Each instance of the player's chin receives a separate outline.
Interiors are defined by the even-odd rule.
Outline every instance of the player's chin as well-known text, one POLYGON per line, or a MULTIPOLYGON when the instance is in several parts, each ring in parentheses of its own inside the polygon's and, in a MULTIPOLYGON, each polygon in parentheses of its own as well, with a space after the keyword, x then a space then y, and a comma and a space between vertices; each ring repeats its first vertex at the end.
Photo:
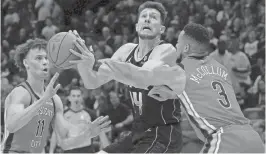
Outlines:
POLYGON ((152 39, 156 38, 157 35, 153 33, 141 32, 140 34, 139 32, 139 37, 142 39, 152 39))
POLYGON ((44 79, 47 79, 49 76, 49 71, 42 71, 39 76, 44 79))

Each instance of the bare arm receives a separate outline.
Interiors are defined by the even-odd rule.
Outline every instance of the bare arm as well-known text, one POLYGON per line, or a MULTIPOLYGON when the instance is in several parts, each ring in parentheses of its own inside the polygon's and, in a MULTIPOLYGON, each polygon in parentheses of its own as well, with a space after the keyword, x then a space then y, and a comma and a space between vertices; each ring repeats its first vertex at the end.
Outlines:
POLYGON ((111 77, 115 80, 125 84, 133 86, 139 88, 145 89, 150 86, 167 85, 176 91, 176 92, 181 93, 185 86, 185 73, 183 69, 179 66, 175 64, 176 59, 177 55, 176 51, 173 46, 165 45, 161 45, 156 47, 153 52, 155 54, 150 56, 152 58, 148 60, 142 67, 138 67, 132 64, 124 62, 120 62, 116 60, 109 59, 102 63, 99 68, 97 72, 98 76, 103 75, 111 77), (179 86, 172 86, 173 82, 174 84, 179 86))
POLYGON ((125 120, 121 122, 123 125, 127 125, 131 123, 132 123, 132 122, 134 119, 132 114, 133 113, 129 114, 125 120))
POLYGON ((56 106, 55 128, 55 132, 57 136, 58 141, 61 147, 65 150, 74 148, 78 146, 83 143, 83 142, 89 138, 93 138, 101 133, 99 132, 106 131, 106 128, 110 123, 106 117, 102 117, 98 118, 93 122, 86 127, 79 135, 74 137, 70 137, 69 134, 71 130, 81 130, 77 127, 79 127, 79 125, 74 125, 69 122, 64 118, 63 113, 63 105, 61 99, 56 95, 55 94, 54 99, 56 106))
MULTIPOLYGON (((78 39, 75 44, 78 48, 83 54, 82 55, 74 51, 70 51, 74 54, 81 57, 83 59, 75 62, 80 64, 77 65, 83 65, 83 67, 90 67, 86 69, 92 69, 94 64, 95 75, 95 76, 100 77, 108 77, 109 79, 113 79, 119 82, 132 86, 143 89, 148 89, 146 88, 152 85, 154 86, 161 85, 167 85, 171 87, 171 84, 175 81, 180 84, 178 91, 183 91, 185 80, 185 73, 183 69, 177 65, 173 65, 172 60, 169 64, 168 60, 174 57, 174 63, 176 60, 178 55, 175 49, 172 45, 166 44, 168 45, 160 45, 154 48, 153 53, 161 53, 159 54, 154 54, 151 59, 148 60, 142 67, 138 67, 130 63, 113 59, 106 59, 102 62, 96 62, 96 66, 94 63, 95 61, 94 57, 91 52, 90 52, 82 41, 78 39)), ((84 73, 80 75, 84 78, 86 77, 84 73)))
POLYGON ((55 147, 56 149, 57 141, 57 140, 55 132, 53 132, 50 140, 50 144, 49 153, 54 153, 55 147))
MULTIPOLYGON (((79 73, 81 77, 84 82, 84 86, 88 89, 95 89, 108 82, 112 80, 112 78, 108 75, 100 74, 96 73, 98 72, 92 71, 86 65, 78 64, 77 66, 79 73)), ((121 62, 125 60, 125 55, 126 57, 129 53, 136 45, 131 43, 129 43, 120 47, 114 54, 111 59, 119 61, 121 61, 121 62)), ((103 62, 111 58, 109 58, 105 59, 99 60, 99 62, 103 62)))
POLYGON ((25 89, 23 87, 19 87, 15 88, 7 98, 5 102, 6 106, 6 115, 5 119, 7 127, 7 128, 11 133, 15 132, 27 124, 34 116, 38 114, 38 111, 40 107, 56 93, 60 86, 61 85, 57 85, 54 89, 53 87, 55 82, 59 75, 60 74, 56 73, 51 80, 46 89, 42 97, 31 105, 30 106, 31 98, 30 93, 25 89))
POLYGON ((31 119, 36 115, 38 114, 38 112, 39 108, 47 101, 43 98, 42 98, 32 103, 32 105, 29 105, 31 100, 31 97, 28 91, 22 87, 17 87, 8 95, 5 101, 6 111, 6 115, 5 120, 8 131, 12 133, 16 132, 24 126, 28 124, 31 119))

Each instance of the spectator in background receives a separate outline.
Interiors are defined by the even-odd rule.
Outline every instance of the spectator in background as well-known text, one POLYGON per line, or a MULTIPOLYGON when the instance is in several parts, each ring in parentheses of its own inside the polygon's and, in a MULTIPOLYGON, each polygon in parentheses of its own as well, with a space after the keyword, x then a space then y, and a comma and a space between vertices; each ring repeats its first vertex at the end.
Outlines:
POLYGON ((211 27, 207 27, 208 33, 209 31, 210 39, 210 43, 213 44, 214 47, 216 48, 218 44, 218 39, 214 36, 214 32, 212 28, 211 27))
POLYGON ((114 52, 113 52, 112 48, 108 45, 107 45, 105 41, 100 41, 98 42, 99 48, 103 54, 104 57, 107 58, 111 58, 114 52))
POLYGON ((227 1, 224 1, 223 8, 223 10, 219 11, 217 15, 216 20, 223 25, 225 25, 227 20, 229 20, 230 16, 230 13, 231 9, 230 11, 231 6, 231 2, 229 0, 225 0, 227 1))
POLYGON ((35 7, 35 8, 38 12, 38 17, 37 21, 38 20, 36 24, 37 34, 39 37, 41 33, 41 31, 45 25, 45 21, 47 17, 51 17, 51 12, 53 4, 53 1, 55 0, 36 0, 35 7))
POLYGON ((59 31, 58 27, 57 27, 53 24, 52 19, 51 17, 47 17, 45 21, 46 26, 43 28, 41 33, 47 41, 54 35, 59 31))
POLYGON ((255 57, 253 57, 258 51, 258 45, 259 41, 256 39, 256 35, 255 31, 250 31, 248 34, 248 41, 249 42, 245 43, 244 48, 245 53, 252 59, 252 64, 254 64, 253 61, 254 61, 253 58, 255 57))
POLYGON ((240 43, 239 38, 238 38, 234 36, 231 40, 229 46, 229 50, 232 54, 231 58, 229 62, 231 69, 229 69, 233 87, 239 102, 242 107, 246 104, 243 103, 247 96, 246 90, 251 86, 250 74, 251 72, 251 66, 248 58, 244 53, 240 51, 239 46, 240 43))
POLYGON ((218 43, 217 44, 217 48, 214 52, 210 53, 210 56, 220 63, 221 64, 225 66, 229 71, 230 69, 230 67, 226 64, 228 64, 232 55, 231 54, 227 49, 227 37, 225 36, 221 36, 219 39, 218 43))
POLYGON ((113 91, 111 91, 108 96, 111 106, 108 110, 101 114, 106 115, 108 115, 110 120, 113 127, 113 139, 114 139, 123 131, 128 129, 127 126, 128 126, 132 123, 133 119, 132 111, 130 110, 128 106, 126 106, 122 101, 121 103, 117 93, 113 91))
MULTIPOLYGON (((70 104, 69 108, 64 112, 64 116, 66 120, 73 124, 80 125, 74 130, 70 130, 69 134, 68 135, 69 138, 77 136, 80 132, 84 131, 89 123, 93 120, 92 115, 88 113, 84 107, 83 102, 82 92, 80 88, 78 87, 71 87, 69 93, 68 100, 70 104)), ((92 146, 91 147, 92 142, 92 138, 88 138, 83 144, 66 147, 64 147, 64 153, 91 153, 95 152, 92 146)), ((57 140, 58 137, 53 132, 52 139, 50 145, 50 153, 53 153, 55 147, 57 142, 58 142, 60 146, 60 140, 57 140)), ((95 115, 94 118, 96 118, 95 115)))
POLYGON ((28 36, 25 28, 21 28, 19 32, 19 36, 18 43, 16 44, 21 44, 26 42, 28 38, 28 36))
POLYGON ((117 36, 114 36, 114 41, 113 48, 115 52, 118 48, 119 48, 124 44, 123 40, 123 36, 119 35, 115 35, 117 36))
POLYGON ((105 42, 107 43, 105 44, 113 48, 114 40, 112 36, 109 28, 107 27, 103 27, 102 31, 102 35, 105 42))
POLYGON ((168 43, 173 44, 171 45, 175 46, 177 42, 177 38, 175 36, 176 33, 174 28, 173 27, 169 27, 168 29, 167 27, 166 33, 166 37, 165 35, 164 41, 166 41, 168 43))
MULTIPOLYGON (((256 64, 252 65, 251 76, 251 80, 254 81, 255 81, 258 76, 262 74, 264 74, 262 73, 266 70, 264 70, 265 60, 264 58, 265 56, 261 57, 260 56, 257 60, 256 64)), ((266 50, 262 51, 265 52, 265 51, 266 50)))
POLYGON ((251 95, 250 99, 248 101, 250 102, 248 102, 250 107, 261 106, 265 106, 265 60, 262 67, 262 71, 260 75, 258 76, 257 77, 253 85, 250 89, 249 92, 251 95))
POLYGON ((19 24, 20 20, 18 13, 17 14, 16 9, 15 7, 11 5, 12 6, 9 6, 7 15, 5 15, 4 20, 4 27, 7 27, 15 24, 19 24))

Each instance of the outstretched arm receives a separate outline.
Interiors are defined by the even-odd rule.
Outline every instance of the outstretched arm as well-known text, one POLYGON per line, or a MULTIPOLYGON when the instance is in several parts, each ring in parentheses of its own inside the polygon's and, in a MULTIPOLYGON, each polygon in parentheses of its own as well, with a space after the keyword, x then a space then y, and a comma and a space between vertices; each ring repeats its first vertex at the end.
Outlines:
MULTIPOLYGON (((99 132, 103 132, 108 130, 108 125, 109 127, 110 122, 107 117, 100 117, 91 123, 87 123, 89 124, 83 129, 80 128, 81 125, 74 125, 70 123, 64 118, 63 113, 63 105, 61 100, 58 95, 54 96, 54 100, 56 105, 56 111, 54 127, 55 129, 55 133, 57 136, 59 145, 65 150, 72 149, 78 146, 83 143, 89 138, 91 138, 95 137, 101 133, 99 132), (77 136, 73 137, 69 136, 71 131, 78 131, 80 132, 77 136)), ((84 126, 85 125, 81 126, 84 127, 84 126)))
MULTIPOLYGON (((108 75, 100 74, 94 71, 90 71, 92 70, 88 68, 88 64, 83 64, 81 63, 76 66, 81 77, 84 82, 84 86, 88 89, 95 89, 108 82, 112 80, 112 78, 108 75)), ((108 58, 100 60, 98 62, 105 63, 103 62, 109 59, 120 61, 124 61, 122 60, 126 58, 124 58, 128 53, 135 45, 136 44, 129 43, 122 46, 116 51, 112 57, 113 58, 108 58)))
POLYGON ((31 119, 38 114, 39 108, 53 96, 56 92, 59 89, 60 85, 57 85, 54 89, 54 84, 59 75, 57 72, 53 77, 48 85, 44 94, 40 99, 34 102, 30 105, 32 99, 29 92, 24 88, 22 87, 16 87, 7 97, 5 101, 5 105, 6 109, 5 118, 6 125, 9 132, 13 133, 17 131, 27 124, 28 124, 31 119))
MULTIPOLYGON (((172 58, 175 62, 177 57, 177 53, 175 49, 172 45, 160 45, 154 48, 153 53, 159 53, 151 57, 142 67, 138 67, 130 63, 113 59, 106 59, 102 62, 96 61, 93 54, 89 51, 84 43, 81 39, 76 39, 75 44, 82 54, 79 53, 73 50, 71 50, 72 53, 82 58, 82 60, 72 61, 72 63, 77 63, 83 67, 89 69, 90 72, 92 68, 95 72, 95 76, 100 77, 108 77, 109 79, 113 79, 119 82, 139 88, 144 89, 152 85, 154 86, 159 85, 166 85, 170 86, 173 80, 180 83, 180 89, 184 88, 185 78, 185 73, 183 69, 177 65, 174 65, 173 60, 168 60, 172 58)), ((85 78, 86 78, 85 74, 79 74, 85 78)))

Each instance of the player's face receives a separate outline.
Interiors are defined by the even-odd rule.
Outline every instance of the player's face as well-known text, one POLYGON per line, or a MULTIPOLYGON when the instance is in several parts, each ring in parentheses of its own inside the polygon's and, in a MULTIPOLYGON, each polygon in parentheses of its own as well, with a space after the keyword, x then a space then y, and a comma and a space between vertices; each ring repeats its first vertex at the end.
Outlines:
POLYGON ((24 61, 24 64, 28 73, 30 73, 37 78, 45 79, 46 78, 49 76, 49 62, 47 58, 47 54, 45 49, 35 48, 33 49, 31 49, 28 54, 24 61))
POLYGON ((68 98, 71 103, 72 104, 77 105, 81 105, 82 101, 82 92, 79 90, 71 90, 69 97, 70 98, 68 98))
POLYGON ((183 58, 187 56, 188 51, 189 47, 188 43, 187 43, 184 35, 184 31, 181 31, 178 37, 178 41, 176 45, 176 48, 179 53, 181 53, 181 55, 183 58))
POLYGON ((161 15, 159 11, 155 9, 149 8, 145 8, 139 15, 138 22, 136 25, 136 30, 138 34, 141 39, 153 39, 160 35, 164 32, 165 28, 162 24, 161 19, 161 15))

